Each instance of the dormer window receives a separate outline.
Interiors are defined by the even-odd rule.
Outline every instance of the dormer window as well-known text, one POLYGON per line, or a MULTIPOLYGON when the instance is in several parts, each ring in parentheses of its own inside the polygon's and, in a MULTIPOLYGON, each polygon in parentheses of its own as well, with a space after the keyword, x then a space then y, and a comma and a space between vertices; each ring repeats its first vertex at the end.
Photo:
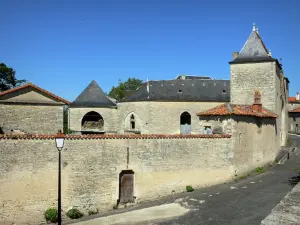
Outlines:
POLYGON ((135 129, 135 119, 133 113, 130 118, 130 129, 133 130, 135 129))

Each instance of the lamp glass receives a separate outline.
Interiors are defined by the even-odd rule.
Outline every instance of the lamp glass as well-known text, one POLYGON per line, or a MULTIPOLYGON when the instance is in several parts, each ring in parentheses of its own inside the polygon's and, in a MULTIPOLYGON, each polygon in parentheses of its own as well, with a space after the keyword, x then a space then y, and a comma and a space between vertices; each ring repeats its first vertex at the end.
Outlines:
POLYGON ((55 139, 56 143, 56 147, 59 148, 63 148, 64 144, 64 138, 57 138, 55 139))

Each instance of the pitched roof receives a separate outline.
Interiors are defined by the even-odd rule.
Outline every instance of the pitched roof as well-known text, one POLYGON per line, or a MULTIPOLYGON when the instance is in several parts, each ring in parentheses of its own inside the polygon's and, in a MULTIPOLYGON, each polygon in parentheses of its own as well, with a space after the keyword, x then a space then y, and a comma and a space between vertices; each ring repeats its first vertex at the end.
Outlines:
POLYGON ((44 94, 49 96, 58 101, 60 101, 66 104, 70 104, 70 102, 64 99, 49 92, 31 83, 26 83, 26 84, 16 87, 6 91, 0 92, 0 96, 2 96, 21 90, 27 88, 32 88, 44 94))
POLYGON ((296 108, 292 110, 289 110, 289 113, 300 113, 300 108, 296 108))
POLYGON ((254 28, 240 52, 237 57, 237 58, 230 62, 231 63, 252 62, 274 61, 277 61, 277 59, 273 58, 269 55, 269 52, 266 47, 259 34, 257 30, 254 26, 254 28))
POLYGON ((71 107, 74 106, 97 107, 114 107, 117 105, 111 101, 105 94, 96 81, 93 80, 83 91, 70 105, 71 107))
POLYGON ((121 101, 185 101, 205 101, 230 102, 230 80, 206 80, 192 79, 184 80, 176 79, 174 80, 170 80, 150 81, 145 83, 132 94, 123 100, 121 101))
POLYGON ((289 103, 300 103, 300 100, 296 100, 296 97, 289 97, 288 99, 289 103))
POLYGON ((246 116, 263 117, 268 118, 266 117, 272 118, 276 118, 277 116, 276 114, 264 108, 262 108, 262 112, 258 112, 253 110, 253 105, 241 105, 225 103, 226 104, 223 104, 205 111, 197 113, 198 116, 222 116, 233 115, 246 116))

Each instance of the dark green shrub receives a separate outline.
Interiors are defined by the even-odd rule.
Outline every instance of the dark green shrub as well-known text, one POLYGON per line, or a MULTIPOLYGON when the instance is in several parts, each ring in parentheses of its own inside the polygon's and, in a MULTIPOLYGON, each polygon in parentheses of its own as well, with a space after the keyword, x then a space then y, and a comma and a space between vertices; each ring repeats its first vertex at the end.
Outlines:
POLYGON ((191 192, 194 191, 193 187, 191 186, 186 186, 186 190, 187 192, 191 192))
POLYGON ((49 221, 53 223, 59 222, 58 221, 58 210, 55 208, 50 208, 46 210, 44 214, 44 216, 47 222, 49 222, 49 221))
POLYGON ((66 214, 69 218, 73 219, 77 219, 82 217, 84 214, 77 209, 75 208, 69 210, 68 211, 66 214))

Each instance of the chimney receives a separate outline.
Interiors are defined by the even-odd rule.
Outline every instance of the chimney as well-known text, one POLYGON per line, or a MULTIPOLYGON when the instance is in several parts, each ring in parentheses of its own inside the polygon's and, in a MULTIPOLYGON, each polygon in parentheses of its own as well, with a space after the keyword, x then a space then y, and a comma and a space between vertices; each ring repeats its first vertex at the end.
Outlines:
POLYGON ((259 91, 255 91, 254 98, 254 103, 252 107, 253 112, 256 112, 261 113, 262 111, 261 96, 260 92, 259 91))
POLYGON ((238 57, 239 53, 240 52, 233 52, 232 57, 233 59, 231 60, 234 60, 238 57))
POLYGON ((298 91, 296 94, 296 101, 299 101, 300 99, 300 95, 298 91))

